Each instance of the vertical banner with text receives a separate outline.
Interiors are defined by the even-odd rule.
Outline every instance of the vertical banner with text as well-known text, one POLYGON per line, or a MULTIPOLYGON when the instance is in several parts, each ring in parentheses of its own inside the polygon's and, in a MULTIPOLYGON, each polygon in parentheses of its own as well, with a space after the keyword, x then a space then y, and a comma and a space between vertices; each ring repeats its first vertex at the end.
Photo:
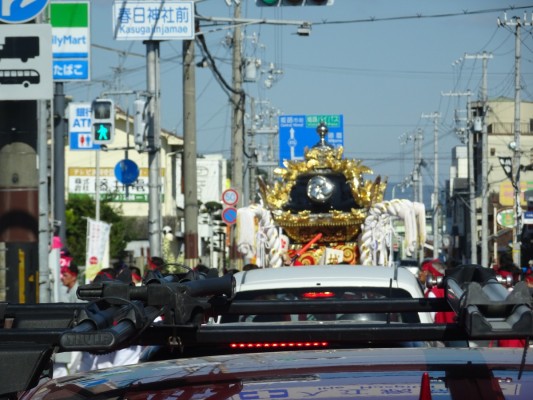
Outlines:
POLYGON ((87 284, 92 281, 100 270, 109 266, 109 240, 111 224, 87 218, 86 258, 86 273, 85 280, 87 284))

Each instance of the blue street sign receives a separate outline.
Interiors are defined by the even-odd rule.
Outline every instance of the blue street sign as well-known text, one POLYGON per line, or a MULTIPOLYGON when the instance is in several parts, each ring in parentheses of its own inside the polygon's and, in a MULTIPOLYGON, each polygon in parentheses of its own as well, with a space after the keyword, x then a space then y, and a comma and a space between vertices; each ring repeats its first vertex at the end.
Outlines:
POLYGON ((40 14, 48 4, 49 0, 23 0, 19 1, 15 0, 1 0, 0 15, 0 21, 8 23, 23 23, 32 20, 40 14))
POLYGON ((237 215, 237 209, 234 207, 228 207, 223 209, 221 217, 224 222, 229 225, 236 223, 237 215))
POLYGON ((68 113, 69 137, 70 150, 100 150, 100 145, 94 143, 91 130, 92 129, 91 110, 91 103, 69 103, 68 113))
POLYGON ((101 145, 93 143, 92 133, 90 132, 69 132, 69 140, 70 150, 99 150, 101 145))
POLYGON ((282 166, 284 160, 304 160, 305 147, 310 148, 319 142, 320 137, 316 131, 317 127, 320 122, 324 122, 328 128, 328 132, 326 141, 334 147, 343 146, 344 142, 343 123, 343 115, 284 115, 279 117, 279 152, 280 166, 282 166))
POLYGON ((53 79, 56 81, 60 81, 89 80, 89 64, 88 60, 79 59, 81 60, 53 60, 53 79))
POLYGON ((138 178, 140 172, 138 167, 136 163, 129 159, 125 159, 118 162, 115 167, 114 172, 116 177, 118 181, 125 185, 130 185, 135 182, 138 178))

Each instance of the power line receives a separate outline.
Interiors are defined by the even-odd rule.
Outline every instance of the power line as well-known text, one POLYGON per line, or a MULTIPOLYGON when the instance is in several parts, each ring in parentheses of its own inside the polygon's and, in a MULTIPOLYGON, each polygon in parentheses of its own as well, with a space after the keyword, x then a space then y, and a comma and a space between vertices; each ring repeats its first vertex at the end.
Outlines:
POLYGON ((487 9, 475 10, 471 11, 465 10, 461 12, 449 13, 433 14, 423 15, 421 12, 413 15, 386 17, 377 18, 379 17, 370 17, 361 19, 329 21, 325 20, 318 22, 313 22, 312 25, 329 25, 352 24, 358 23, 381 22, 408 20, 417 20, 439 18, 445 18, 465 16, 483 14, 499 12, 499 13, 511 10, 515 10, 530 9, 533 5, 528 6, 510 7, 487 9))

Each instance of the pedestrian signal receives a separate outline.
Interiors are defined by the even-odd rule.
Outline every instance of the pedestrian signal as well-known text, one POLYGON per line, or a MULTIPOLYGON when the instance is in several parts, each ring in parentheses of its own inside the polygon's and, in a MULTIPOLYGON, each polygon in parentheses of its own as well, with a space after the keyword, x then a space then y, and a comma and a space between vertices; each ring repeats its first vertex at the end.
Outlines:
POLYGON ((115 112, 113 100, 107 99, 95 99, 92 103, 91 111, 92 113, 92 131, 93 143, 98 144, 108 144, 113 143, 115 131, 114 125, 115 121, 115 112))

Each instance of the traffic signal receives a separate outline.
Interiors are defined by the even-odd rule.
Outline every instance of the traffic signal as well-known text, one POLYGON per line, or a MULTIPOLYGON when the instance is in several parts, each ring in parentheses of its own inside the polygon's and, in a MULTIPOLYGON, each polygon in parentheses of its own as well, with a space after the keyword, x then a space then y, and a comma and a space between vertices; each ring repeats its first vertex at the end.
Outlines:
POLYGON ((142 151, 145 147, 146 133, 147 124, 146 123, 146 107, 147 103, 142 99, 138 99, 134 101, 134 140, 136 147, 138 151, 142 151))
POLYGON ((256 0, 256 5, 263 7, 270 7, 291 6, 330 6, 334 4, 334 0, 256 0))
POLYGON ((92 103, 91 112, 92 110, 92 135, 94 144, 108 144, 113 143, 115 131, 114 127, 115 119, 115 112, 113 100, 107 99, 95 99, 92 103))

